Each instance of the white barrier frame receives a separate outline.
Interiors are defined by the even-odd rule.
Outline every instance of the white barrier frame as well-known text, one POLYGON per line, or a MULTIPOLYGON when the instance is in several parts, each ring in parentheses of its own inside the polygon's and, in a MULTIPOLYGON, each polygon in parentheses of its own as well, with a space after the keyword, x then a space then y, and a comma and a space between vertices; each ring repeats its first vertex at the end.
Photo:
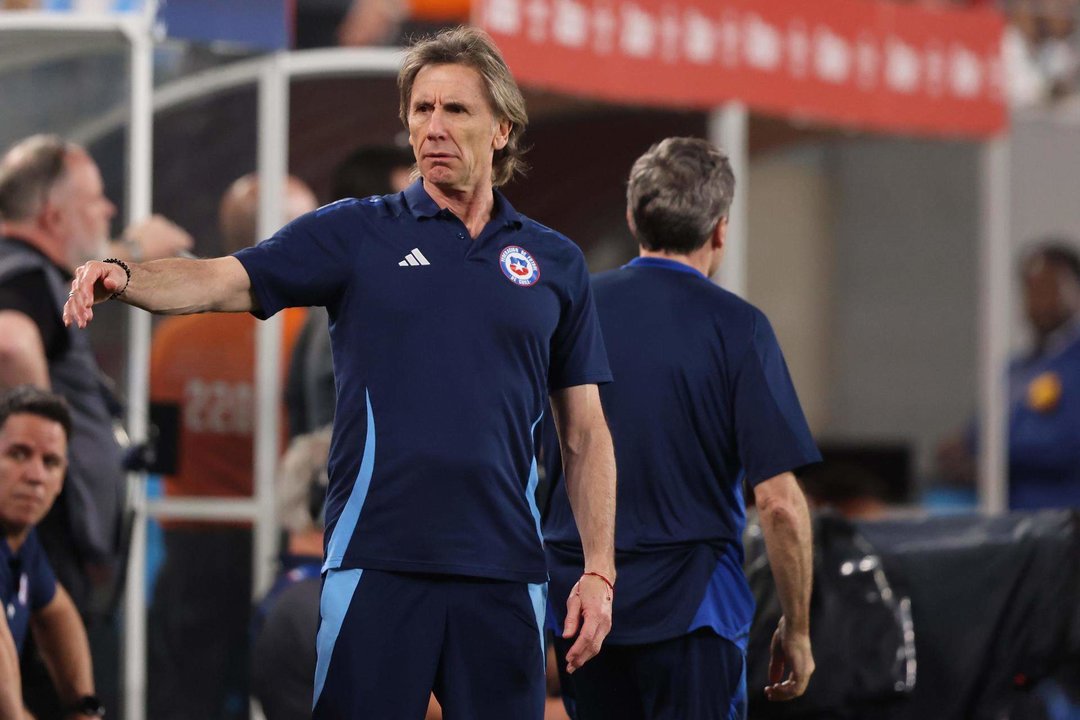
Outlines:
MULTIPOLYGON (((157 2, 149 0, 143 12, 124 15, 92 15, 37 12, 0 12, 0 34, 50 34, 67 38, 86 36, 91 39, 81 43, 56 46, 44 43, 30 60, 36 62, 71 55, 73 48, 80 52, 118 39, 128 47, 130 105, 126 114, 128 124, 127 151, 128 171, 126 193, 126 219, 129 224, 147 218, 151 212, 152 184, 152 150, 153 36, 157 2), (91 38, 100 38, 100 44, 91 38)), ((129 501, 135 513, 124 604, 125 634, 124 662, 125 692, 128 697, 140 697, 145 687, 145 625, 135 627, 131 619, 145 614, 145 599, 141 592, 129 592, 133 585, 142 588, 142 578, 135 569, 145 571, 145 484, 141 475, 131 474, 128 483, 129 501)), ((148 418, 147 384, 149 363, 150 315, 132 308, 129 315, 127 432, 134 443, 144 442, 147 436, 148 418)), ((142 720, 142 707, 134 715, 128 707, 128 718, 142 720)), ((10 70, 18 64, 9 60, 3 67, 10 70)))

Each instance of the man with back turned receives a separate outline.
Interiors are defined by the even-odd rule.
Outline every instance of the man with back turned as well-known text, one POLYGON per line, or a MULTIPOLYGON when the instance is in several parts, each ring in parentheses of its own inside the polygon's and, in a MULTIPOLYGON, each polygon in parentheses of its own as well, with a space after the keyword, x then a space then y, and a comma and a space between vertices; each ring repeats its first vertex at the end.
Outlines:
MULTIPOLYGON (((628 222, 640 245, 640 256, 623 268, 599 275, 594 282, 598 312, 616 383, 602 387, 601 395, 614 440, 619 474, 616 558, 621 584, 614 601, 615 626, 599 656, 571 677, 563 677, 576 701, 577 720, 610 719, 689 720, 745 717, 745 651, 754 604, 743 570, 744 478, 754 489, 769 556, 784 614, 773 640, 768 698, 781 701, 801 695, 814 668, 809 636, 811 569, 810 525, 806 503, 791 471, 820 460, 769 322, 761 311, 709 281, 721 261, 735 179, 726 155, 702 140, 672 137, 655 145, 633 164, 628 191, 628 222)), ((581 545, 552 445, 545 462, 554 487, 544 524, 554 597, 575 583, 582 566, 581 545)), ((557 638, 556 653, 565 653, 570 641, 557 638)), ((560 608, 553 604, 559 623, 565 621, 560 608)))

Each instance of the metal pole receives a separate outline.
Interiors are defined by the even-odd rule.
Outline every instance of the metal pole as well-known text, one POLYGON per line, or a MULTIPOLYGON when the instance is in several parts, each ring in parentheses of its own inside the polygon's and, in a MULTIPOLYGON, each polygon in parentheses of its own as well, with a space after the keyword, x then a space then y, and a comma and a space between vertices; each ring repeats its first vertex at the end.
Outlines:
MULTIPOLYGON (((279 451, 281 394, 280 373, 282 338, 281 316, 277 315, 259 324, 256 330, 256 413, 254 447, 254 501, 256 513, 253 528, 253 598, 262 597, 268 590, 274 577, 277 536, 275 501, 275 481, 279 451)), ((268 238, 281 226, 288 153, 289 99, 289 77, 285 59, 287 54, 279 51, 268 59, 260 73, 258 93, 257 172, 259 179, 259 206, 257 234, 260 239, 268 238)), ((258 703, 251 700, 250 711, 253 720, 261 720, 265 717, 258 703)))
MULTIPOLYGON (((258 515, 254 525, 253 590, 255 597, 260 597, 269 589, 274 573, 277 537, 275 505, 275 478, 279 453, 281 395, 280 391, 282 334, 281 319, 279 315, 259 324, 256 334, 256 418, 254 452, 255 503, 258 509, 258 515)), ((289 80, 284 53, 276 53, 267 60, 259 79, 257 172, 259 177, 259 209, 257 230, 259 238, 269 238, 282 224, 282 201, 285 191, 285 178, 287 173, 289 80)))
POLYGON ((981 208, 979 283, 979 384, 980 410, 978 468, 978 493, 979 507, 984 513, 998 514, 1007 510, 1008 484, 1007 369, 1009 346, 1009 321, 1011 308, 1010 257, 1010 187, 1009 177, 1010 147, 1008 136, 1003 136, 985 143, 982 149, 980 176, 981 208))
POLYGON ((742 297, 746 297, 747 289, 748 193, 749 165, 748 131, 749 114, 745 105, 738 102, 732 102, 711 112, 708 121, 708 139, 728 154, 736 179, 736 190, 730 211, 723 260, 718 273, 718 282, 724 288, 742 297))
MULTIPOLYGON (((153 56, 152 24, 154 17, 150 7, 142 23, 135 24, 127 35, 130 43, 130 61, 131 103, 128 127, 128 164, 127 203, 129 224, 149 216, 152 208, 153 56)), ((123 669, 124 715, 127 720, 144 720, 146 691, 146 600, 143 587, 146 562, 146 490, 144 474, 128 475, 129 499, 134 514, 124 600, 124 636, 123 669)), ((127 431, 135 444, 147 439, 149 397, 150 315, 135 308, 129 310, 127 431)))

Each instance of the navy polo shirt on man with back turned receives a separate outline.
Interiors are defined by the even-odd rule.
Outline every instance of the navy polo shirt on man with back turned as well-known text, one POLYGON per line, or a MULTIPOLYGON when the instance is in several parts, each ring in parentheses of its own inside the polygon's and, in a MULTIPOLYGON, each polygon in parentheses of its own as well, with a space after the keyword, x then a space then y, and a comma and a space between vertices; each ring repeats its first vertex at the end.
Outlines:
MULTIPOLYGON (((614 599, 614 623, 607 644, 658 643, 706 626, 745 650, 754 604, 743 570, 742 534, 746 520, 742 491, 743 477, 752 485, 820 460, 771 326, 762 311, 716 285, 690 265, 662 258, 644 257, 594 279, 594 290, 605 341, 617 382, 601 387, 601 396, 614 441, 619 478, 617 495, 616 556, 619 580, 614 599)), ((562 477, 556 442, 549 431, 544 438, 544 464, 554 487, 544 519, 553 598, 564 597, 580 575, 582 563, 580 542, 562 477)), ((560 628, 566 609, 552 602, 553 625, 560 628)))
POLYGON ((490 222, 475 240, 452 212, 438 207, 418 181, 400 194, 336 202, 294 221, 269 240, 235 254, 250 277, 261 318, 288 306, 325 305, 328 310, 338 396, 329 467, 325 569, 350 568, 465 575, 537 583, 548 579, 534 494, 537 478, 532 434, 544 411, 550 390, 611 380, 581 251, 570 240, 516 212, 498 191, 490 222))

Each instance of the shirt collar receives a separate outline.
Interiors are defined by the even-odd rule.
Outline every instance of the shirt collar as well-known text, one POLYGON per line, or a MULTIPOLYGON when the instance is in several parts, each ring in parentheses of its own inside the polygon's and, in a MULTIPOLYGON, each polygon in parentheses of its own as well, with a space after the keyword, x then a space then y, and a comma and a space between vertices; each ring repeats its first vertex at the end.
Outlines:
POLYGON ((1049 334, 1045 343, 1039 352, 1033 355, 1032 359, 1037 360, 1055 357, 1073 345, 1080 337, 1080 314, 1078 314, 1069 321, 1049 334))
POLYGON ((636 257, 623 267, 650 267, 661 268, 696 276, 708 280, 708 277, 697 269, 690 266, 682 262, 667 258, 649 256, 647 257, 636 257))
MULTIPOLYGON (((419 178, 403 191, 406 207, 411 214, 418 219, 453 215, 450 211, 440 207, 430 196, 423 187, 423 178, 419 178)), ((521 215, 513 207, 503 194, 497 190, 493 190, 494 202, 491 219, 499 227, 512 225, 519 229, 522 225, 521 215)))
POLYGON ((403 191, 407 209, 417 218, 429 218, 438 216, 442 210, 429 195, 424 188, 423 179, 419 178, 403 191))

